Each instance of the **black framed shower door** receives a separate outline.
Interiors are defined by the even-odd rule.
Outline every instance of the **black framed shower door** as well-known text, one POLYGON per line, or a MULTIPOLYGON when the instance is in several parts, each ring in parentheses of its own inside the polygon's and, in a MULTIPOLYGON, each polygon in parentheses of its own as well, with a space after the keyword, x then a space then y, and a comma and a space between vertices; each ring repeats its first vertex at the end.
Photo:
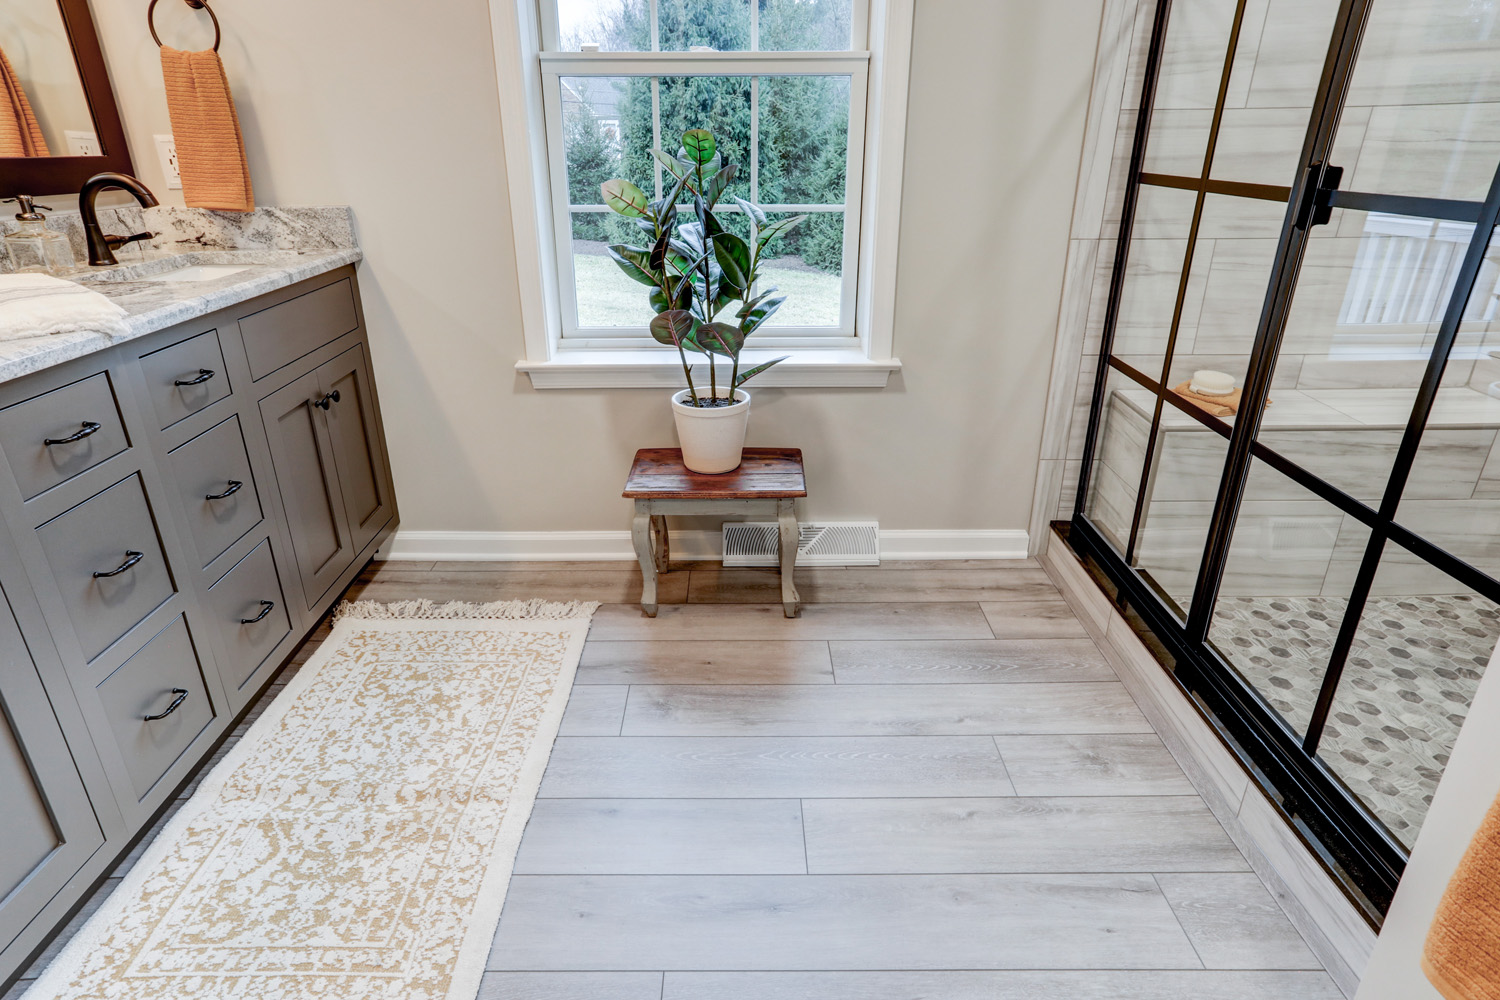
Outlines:
POLYGON ((1283 4, 1235 0, 1158 0, 1139 67, 1140 93, 1069 543, 1107 576, 1119 602, 1156 641, 1167 666, 1235 744, 1257 779, 1375 924, 1392 897, 1470 690, 1500 630, 1500 563, 1483 544, 1445 533, 1459 515, 1500 530, 1500 485, 1487 478, 1500 404, 1467 382, 1483 376, 1497 320, 1495 232, 1500 203, 1500 80, 1483 66, 1500 63, 1500 31, 1462 2, 1401 5, 1392 0, 1283 4), (1181 395, 1198 368, 1227 369, 1240 391, 1236 412, 1219 417, 1181 395))

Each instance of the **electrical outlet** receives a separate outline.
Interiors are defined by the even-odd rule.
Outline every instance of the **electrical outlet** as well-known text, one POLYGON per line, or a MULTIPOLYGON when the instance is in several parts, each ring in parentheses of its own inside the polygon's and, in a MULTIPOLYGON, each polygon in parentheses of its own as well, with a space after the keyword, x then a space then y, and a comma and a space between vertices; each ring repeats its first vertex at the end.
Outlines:
POLYGON ((170 134, 158 134, 154 136, 163 173, 166 178, 168 189, 178 190, 182 188, 174 136, 170 134))
POLYGON ((96 133, 89 131, 63 130, 68 150, 68 156, 101 156, 102 152, 96 133))

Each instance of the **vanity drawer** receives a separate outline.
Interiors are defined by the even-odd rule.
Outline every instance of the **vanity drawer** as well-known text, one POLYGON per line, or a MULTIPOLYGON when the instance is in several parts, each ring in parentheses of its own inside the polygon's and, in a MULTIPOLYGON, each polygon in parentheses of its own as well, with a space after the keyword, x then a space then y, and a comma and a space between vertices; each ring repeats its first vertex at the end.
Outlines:
POLYGON ((185 443, 169 453, 173 483, 180 492, 200 567, 206 567, 263 520, 263 515, 238 416, 233 416, 185 443))
POLYGON ((346 278, 240 319, 239 326, 253 379, 259 379, 328 343, 359 328, 352 282, 346 278))
POLYGON ((23 499, 29 500, 130 448, 108 372, 102 372, 0 410, 0 444, 20 487, 23 499))
POLYGON ((97 694, 137 799, 143 798, 215 717, 184 617, 179 616, 97 686, 97 694))
POLYGON ((230 395, 232 391, 223 359, 217 331, 212 330, 141 357, 140 362, 159 427, 164 429, 192 414, 230 395))
POLYGON ((220 672, 231 691, 237 690, 247 682, 292 629, 268 538, 227 572, 209 591, 209 606, 223 635, 230 659, 220 672))
POLYGON ((174 595, 174 587, 139 475, 133 475, 39 527, 36 533, 86 659, 91 660, 174 595))

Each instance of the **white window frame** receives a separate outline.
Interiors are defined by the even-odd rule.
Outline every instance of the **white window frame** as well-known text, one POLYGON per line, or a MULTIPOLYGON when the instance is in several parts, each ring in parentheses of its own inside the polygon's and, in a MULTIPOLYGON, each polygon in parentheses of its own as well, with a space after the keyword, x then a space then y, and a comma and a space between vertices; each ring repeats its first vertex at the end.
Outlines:
MULTIPOLYGON (((558 79, 569 76, 669 76, 701 74, 743 76, 817 73, 850 77, 851 110, 848 188, 844 207, 817 206, 845 211, 845 260, 841 323, 839 329, 763 329, 744 353, 747 364, 789 352, 792 357, 756 379, 760 386, 884 386, 901 364, 893 353, 895 283, 913 0, 858 0, 853 34, 856 44, 867 38, 868 49, 832 53, 555 52, 556 23, 546 24, 538 0, 490 0, 526 357, 515 365, 539 388, 678 387, 683 373, 675 355, 648 338, 628 331, 577 330, 572 288, 569 205, 551 192, 567 190, 560 128, 547 128, 549 106, 561 109, 558 79), (863 121, 854 113, 864 103, 863 121)), ((806 206, 765 206, 770 211, 801 210, 806 206)))

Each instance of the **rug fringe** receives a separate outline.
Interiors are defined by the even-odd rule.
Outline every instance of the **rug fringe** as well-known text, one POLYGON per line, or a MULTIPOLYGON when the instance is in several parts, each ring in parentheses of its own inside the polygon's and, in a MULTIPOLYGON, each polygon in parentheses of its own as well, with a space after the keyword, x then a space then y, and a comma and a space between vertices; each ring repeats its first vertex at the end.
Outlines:
POLYGON ((427 599, 416 600, 386 603, 372 601, 342 602, 334 612, 333 623, 348 619, 373 620, 415 619, 475 619, 554 620, 590 619, 600 604, 586 601, 554 602, 538 599, 477 603, 456 601, 439 604, 427 599))

